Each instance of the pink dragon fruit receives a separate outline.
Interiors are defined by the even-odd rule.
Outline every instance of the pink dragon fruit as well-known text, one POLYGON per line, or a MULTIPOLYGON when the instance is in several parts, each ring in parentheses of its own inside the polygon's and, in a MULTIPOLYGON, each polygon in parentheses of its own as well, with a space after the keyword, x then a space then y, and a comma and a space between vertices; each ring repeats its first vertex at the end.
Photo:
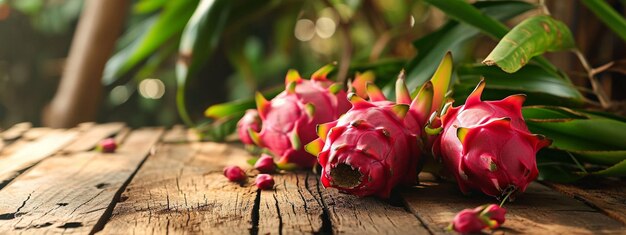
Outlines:
POLYGON ((258 111, 254 109, 249 109, 237 124, 237 129, 238 135, 243 144, 252 145, 253 141, 248 133, 249 129, 254 131, 257 132, 261 130, 261 120, 259 116, 258 111))
POLYGON ((440 156, 447 170, 454 175, 461 190, 466 193, 473 189, 477 189, 488 195, 499 197, 512 191, 523 192, 529 183, 537 178, 538 174, 535 156, 537 151, 543 147, 550 145, 551 141, 540 135, 534 135, 529 132, 521 114, 521 107, 525 99, 525 95, 513 95, 498 101, 481 101, 480 97, 485 85, 482 80, 466 101, 465 105, 450 109, 441 117, 443 132, 435 144, 435 150, 440 156))
POLYGON ((256 145, 269 149, 278 157, 278 165, 310 168, 316 164, 316 158, 303 150, 303 145, 315 139, 315 128, 317 124, 335 120, 349 109, 350 105, 340 83, 333 83, 325 77, 334 68, 329 65, 320 69, 311 76, 311 80, 302 79, 296 70, 288 71, 285 82, 286 89, 269 102, 258 92, 256 98, 258 113, 262 121, 262 127, 259 133, 250 127, 248 131, 249 137, 256 145))
POLYGON ((344 192, 359 196, 374 195, 383 198, 388 198, 393 187, 399 184, 415 184, 421 163, 422 150, 427 139, 422 130, 431 112, 439 109, 441 98, 435 99, 435 95, 443 95, 447 89, 451 72, 452 58, 449 52, 444 58, 432 79, 423 85, 413 100, 404 82, 403 73, 401 73, 396 83, 396 103, 387 100, 379 88, 371 83, 367 85, 367 91, 370 101, 365 100, 353 93, 348 96, 353 106, 347 113, 335 121, 318 125, 317 130, 319 138, 305 146, 307 151, 318 156, 319 163, 322 167, 321 182, 326 187, 334 187, 344 192))

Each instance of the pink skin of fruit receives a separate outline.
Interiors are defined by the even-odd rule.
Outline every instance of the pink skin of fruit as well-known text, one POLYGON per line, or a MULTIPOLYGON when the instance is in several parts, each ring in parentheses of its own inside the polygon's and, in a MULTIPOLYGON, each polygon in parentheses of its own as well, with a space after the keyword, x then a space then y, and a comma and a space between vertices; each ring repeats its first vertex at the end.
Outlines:
POLYGON ((228 179, 229 181, 234 182, 242 182, 246 180, 247 180, 247 176, 245 172, 238 166, 228 166, 224 168, 223 173, 228 179))
MULTIPOLYGON (((421 114, 419 107, 426 107, 418 101, 412 102, 402 78, 397 81, 397 103, 387 101, 380 89, 372 84, 368 85, 367 90, 370 101, 366 101, 355 94, 350 94, 349 99, 353 106, 348 112, 336 121, 319 125, 317 131, 320 138, 305 146, 308 152, 318 155, 319 162, 322 167, 321 182, 326 187, 333 187, 345 192, 359 196, 374 195, 383 198, 388 198, 392 189, 399 184, 414 184, 417 179, 421 154, 420 146, 418 145, 421 128, 414 128, 422 125, 424 120, 415 114, 421 114)), ((428 89, 433 87, 424 86, 428 89)))
POLYGON ((543 147, 550 145, 550 141, 539 135, 534 135, 530 133, 522 117, 521 108, 526 96, 520 95, 513 95, 498 101, 481 101, 480 97, 485 84, 482 80, 477 87, 467 99, 465 105, 449 109, 442 117, 443 132, 436 141, 434 152, 441 157, 447 171, 454 175, 462 192, 467 193, 472 190, 479 190, 488 195, 499 197, 513 189, 522 193, 529 183, 536 179, 538 175, 536 160, 536 152, 543 147))
POLYGON ((258 111, 254 109, 249 109, 242 118, 237 124, 237 132, 240 139, 244 144, 250 145, 254 144, 248 133, 248 130, 252 130, 257 132, 261 130, 261 120, 258 114, 258 111))
POLYGON ((259 189, 264 190, 271 189, 273 188, 275 183, 273 178, 271 175, 267 174, 260 174, 256 177, 255 182, 256 185, 259 189))
POLYGON ((254 166, 255 169, 262 173, 273 173, 275 172, 277 167, 274 161, 272 156, 266 154, 262 154, 261 156, 256 162, 254 166))
POLYGON ((108 138, 101 141, 98 146, 98 150, 104 153, 112 153, 116 151, 117 145, 114 138, 108 138))
POLYGON ((257 145, 268 149, 278 156, 278 163, 285 164, 292 164, 300 168, 312 168, 318 160, 314 156, 304 151, 303 145, 316 138, 315 129, 317 124, 335 120, 350 108, 350 104, 346 98, 346 94, 338 83, 333 83, 325 78, 333 67, 325 66, 313 74, 310 80, 302 79, 296 70, 289 71, 286 77, 286 89, 269 102, 258 92, 256 98, 258 112, 262 122, 260 133, 251 128, 247 129, 250 139, 257 145))
POLYGON ((479 212, 474 209, 464 209, 455 216, 452 224, 452 228, 456 231, 463 234, 470 233, 479 233, 483 229, 487 227, 479 217, 480 210, 479 212))
POLYGON ((495 222, 495 223, 491 222, 490 224, 490 228, 497 228, 501 226, 505 221, 505 219, 506 209, 499 206, 495 204, 490 204, 492 205, 488 205, 483 211, 483 214, 491 220, 495 222))
POLYGON ((501 226, 505 221, 506 209, 502 208, 495 204, 488 205, 484 205, 477 207, 473 209, 465 209, 455 215, 451 227, 453 230, 463 234, 475 233, 479 233, 486 228, 495 229, 501 226))

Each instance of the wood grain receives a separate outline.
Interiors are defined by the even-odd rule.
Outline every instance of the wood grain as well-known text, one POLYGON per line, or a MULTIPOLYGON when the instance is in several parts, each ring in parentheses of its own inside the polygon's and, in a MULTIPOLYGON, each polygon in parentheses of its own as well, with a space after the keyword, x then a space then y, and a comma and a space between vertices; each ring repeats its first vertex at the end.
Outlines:
POLYGON ((238 184, 229 182, 222 174, 223 166, 228 165, 235 165, 246 166, 245 160, 250 156, 241 147, 227 144, 209 143, 160 144, 156 150, 156 153, 147 160, 122 195, 122 201, 118 203, 114 210, 111 218, 101 232, 103 234, 143 234, 147 233, 166 234, 198 233, 221 234, 236 234, 249 233, 252 228, 252 213, 258 194, 256 188, 248 183, 242 186, 238 184))
POLYGON ((26 131, 32 127, 32 124, 28 122, 22 122, 24 123, 19 123, 14 125, 10 128, 0 133, 0 137, 4 140, 14 140, 20 137, 26 131))
POLYGON ((122 188, 144 160, 162 133, 162 129, 143 129, 132 132, 128 138, 118 149, 116 153, 106 154, 95 152, 82 152, 69 155, 56 155, 43 161, 13 181, 0 192, 0 227, 0 234, 13 233, 42 234, 47 233, 73 233, 86 234, 92 232, 105 213, 113 208, 112 202, 117 195, 121 194, 122 188))
POLYGON ((9 181, 16 177, 20 171, 22 171, 55 153, 75 139, 78 135, 77 130, 70 130, 62 131, 60 130, 51 131, 44 136, 34 141, 24 145, 7 157, 0 158, 0 188, 9 181))
MULTIPOLYGON (((626 229, 623 225, 581 202, 563 195, 537 183, 531 183, 525 192, 512 202, 508 202, 505 206, 507 210, 506 221, 503 227, 495 231, 496 234, 509 233, 518 234, 522 233, 531 234, 611 234, 622 233, 626 229)), ((493 198, 478 194, 470 196, 462 195, 455 183, 445 182, 423 181, 421 185, 403 193, 405 201, 410 210, 418 216, 426 225, 430 232, 434 234, 441 234, 448 233, 445 229, 452 220, 455 214, 465 208, 473 208, 485 204, 498 202, 493 198)))
POLYGON ((625 224, 626 224, 626 184, 623 180, 607 178, 601 179, 584 180, 571 184, 558 184, 554 183, 548 184, 551 188, 570 196, 583 201, 593 206, 602 211, 609 216, 625 224))
POLYGON ((75 141, 68 146, 63 149, 63 152, 70 153, 85 151, 88 151, 94 148, 100 141, 117 133, 121 131, 125 126, 123 123, 107 123, 105 124, 100 124, 91 126, 81 134, 81 137, 76 141, 75 141))
POLYGON ((329 188, 325 190, 321 184, 318 185, 324 204, 328 211, 333 233, 350 234, 429 234, 419 220, 402 205, 393 206, 390 202, 371 197, 361 198, 351 195, 340 193, 335 189, 329 188))
POLYGON ((322 228, 324 208, 322 203, 319 199, 320 195, 317 189, 317 176, 306 172, 291 173, 278 175, 274 175, 274 179, 276 184, 274 190, 265 190, 261 191, 261 197, 259 203, 259 211, 258 234, 310 234, 316 232, 320 232, 322 228))

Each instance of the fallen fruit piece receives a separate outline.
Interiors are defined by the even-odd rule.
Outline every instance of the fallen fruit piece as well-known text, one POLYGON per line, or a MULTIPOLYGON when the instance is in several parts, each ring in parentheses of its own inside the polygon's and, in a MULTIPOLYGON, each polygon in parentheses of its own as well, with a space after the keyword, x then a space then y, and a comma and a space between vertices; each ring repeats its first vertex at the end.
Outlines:
POLYGON ((274 162, 273 157, 267 154, 262 154, 260 158, 255 163, 254 167, 262 173, 273 173, 275 172, 277 167, 275 163, 274 162))
POLYGON ((258 188, 262 190, 271 189, 273 188, 275 182, 274 181, 272 176, 268 174, 259 174, 256 178, 255 183, 258 188))
POLYGON ((101 141, 100 142, 96 148, 97 151, 105 153, 112 153, 116 151, 117 145, 114 138, 108 138, 101 141))
POLYGON ((227 177, 229 181, 234 182, 242 182, 246 180, 247 179, 247 175, 246 174, 240 167, 236 166, 228 166, 224 168, 223 174, 227 177))
POLYGON ((506 210, 503 208, 495 204, 491 204, 489 205, 484 205, 477 207, 473 209, 465 209, 458 213, 454 218, 450 228, 457 232, 464 234, 473 233, 478 233, 487 228, 494 229, 500 227, 504 223, 506 210))

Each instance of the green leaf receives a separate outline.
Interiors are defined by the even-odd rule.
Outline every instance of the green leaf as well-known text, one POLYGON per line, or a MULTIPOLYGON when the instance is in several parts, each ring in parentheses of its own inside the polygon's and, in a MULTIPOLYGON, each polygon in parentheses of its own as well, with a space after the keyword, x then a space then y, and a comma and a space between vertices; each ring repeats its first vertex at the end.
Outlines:
POLYGON ((574 40, 570 31, 565 24, 548 16, 542 15, 532 17, 525 20, 516 26, 507 34, 500 41, 494 49, 483 62, 485 65, 496 65, 508 73, 514 73, 527 63, 533 57, 548 51, 559 51, 571 49, 575 48, 574 40))
POLYGON ((486 15, 475 7, 469 4, 464 0, 447 0, 443 1, 439 0, 427 0, 425 1, 445 12, 446 15, 458 21, 466 23, 480 29, 495 38, 501 38, 508 32, 508 28, 500 22, 486 15))
POLYGON ((591 173, 597 175, 609 176, 613 176, 622 177, 626 176, 626 160, 624 160, 615 165, 600 171, 595 172, 591 173))
MULTIPOLYGON (((415 41, 414 44, 418 52, 417 56, 410 62, 406 65, 407 71, 407 85, 410 91, 414 89, 430 79, 441 59, 447 51, 451 51, 455 59, 464 58, 466 44, 480 34, 480 30, 470 25, 465 24, 461 24, 455 21, 448 21, 443 27, 432 33, 415 41)), ((506 20, 523 13, 534 8, 534 5, 525 2, 515 1, 494 1, 492 2, 478 2, 474 4, 482 13, 497 20, 506 20)), ((393 90, 392 83, 387 86, 385 90, 393 90)))
POLYGON ((487 84, 484 94, 484 99, 500 99, 508 95, 521 93, 528 94, 528 96, 526 104, 547 104, 577 107, 582 106, 584 100, 582 95, 572 83, 567 79, 561 79, 559 74, 546 70, 539 66, 534 64, 530 64, 524 67, 515 73, 511 74, 505 72, 495 67, 491 67, 483 65, 469 64, 458 66, 457 73, 459 80, 454 89, 454 99, 463 102, 483 76, 487 84))
MULTIPOLYGON (((213 105, 206 109, 204 113, 206 117, 212 118, 214 119, 226 117, 232 115, 233 113, 244 112, 248 109, 255 109, 256 105, 255 101, 252 97, 248 99, 236 100, 234 101, 213 105)), ((263 96, 269 99, 273 98, 283 90, 282 86, 263 92, 263 96)))
POLYGON ((551 149, 542 149, 537 154, 537 166, 539 170, 539 180, 543 180, 562 183, 571 183, 583 178, 586 175, 582 171, 567 153, 563 151, 551 149))
POLYGON ((116 79, 125 74, 145 60, 164 44, 173 38, 178 38, 192 14, 197 4, 198 0, 191 0, 187 1, 168 1, 161 13, 159 13, 158 18, 146 33, 137 41, 127 48, 122 50, 113 56, 106 68, 103 77, 103 82, 106 86, 112 84, 116 79))
POLYGON ((133 7, 133 12, 135 13, 144 14, 156 11, 164 7, 164 5, 169 1, 167 0, 139 0, 133 7))
POLYGON ((603 0, 583 0, 582 3, 598 17, 602 21, 619 36, 622 40, 626 41, 626 21, 623 16, 603 0))
POLYGON ((189 126, 193 126, 193 122, 186 111, 185 100, 185 87, 187 80, 191 78, 208 59, 218 44, 223 29, 228 19, 232 4, 231 0, 202 0, 184 29, 179 48, 179 59, 176 67, 177 83, 177 107, 182 120, 189 126))

